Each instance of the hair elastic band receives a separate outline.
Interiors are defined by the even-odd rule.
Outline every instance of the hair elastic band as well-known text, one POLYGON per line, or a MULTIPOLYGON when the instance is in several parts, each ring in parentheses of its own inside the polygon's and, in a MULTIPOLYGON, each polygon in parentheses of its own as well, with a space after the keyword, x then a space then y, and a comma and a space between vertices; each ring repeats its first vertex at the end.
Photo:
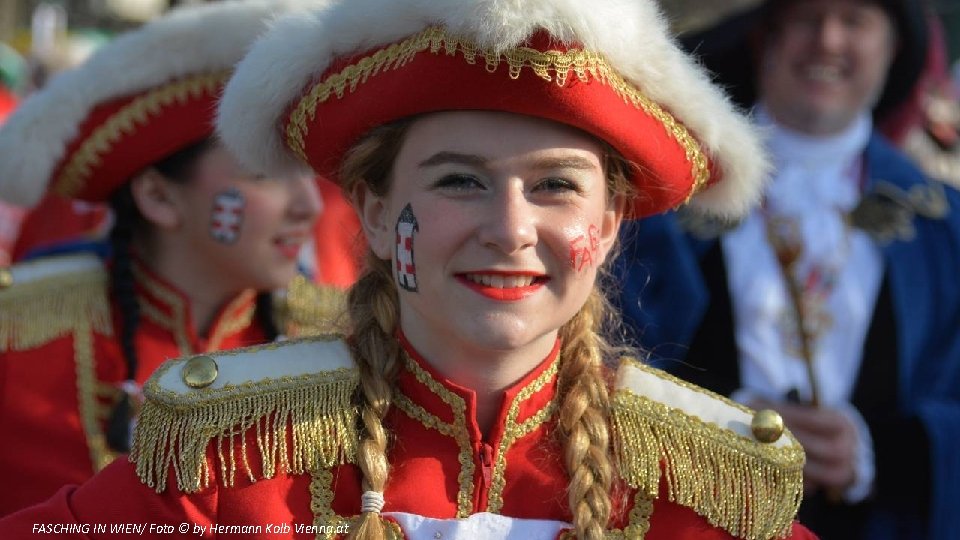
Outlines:
POLYGON ((385 505, 385 500, 382 492, 372 491, 365 491, 361 497, 361 513, 372 512, 379 514, 385 505))

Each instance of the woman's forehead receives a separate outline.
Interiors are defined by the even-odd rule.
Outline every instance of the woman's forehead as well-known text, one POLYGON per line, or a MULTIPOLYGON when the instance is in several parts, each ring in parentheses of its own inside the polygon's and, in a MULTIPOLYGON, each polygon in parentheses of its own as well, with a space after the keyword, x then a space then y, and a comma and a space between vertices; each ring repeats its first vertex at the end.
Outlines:
POLYGON ((525 155, 538 160, 567 156, 590 160, 599 165, 603 150, 603 143, 589 134, 567 125, 539 118, 517 114, 492 111, 452 111, 425 115, 412 123, 406 133, 401 150, 401 157, 430 159, 434 154, 459 155, 474 159, 488 161, 525 155))

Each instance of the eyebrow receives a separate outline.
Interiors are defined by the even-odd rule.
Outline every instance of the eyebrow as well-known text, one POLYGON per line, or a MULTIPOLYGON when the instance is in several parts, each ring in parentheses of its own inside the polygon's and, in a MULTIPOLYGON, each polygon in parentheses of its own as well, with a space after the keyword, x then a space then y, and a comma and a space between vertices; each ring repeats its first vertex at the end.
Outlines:
MULTIPOLYGON (((423 168, 447 164, 458 164, 481 168, 485 168, 488 160, 482 156, 471 154, 443 151, 435 154, 419 163, 419 167, 423 168)), ((530 167, 534 169, 539 170, 571 169, 591 171, 597 169, 597 165, 586 158, 575 156, 565 157, 547 157, 536 160, 530 167)))
POLYGON ((478 155, 457 153, 457 152, 442 151, 435 154, 418 164, 420 168, 436 166, 443 164, 458 164, 472 166, 478 168, 485 168, 488 159, 478 155))
POLYGON ((532 167, 539 170, 564 169, 569 169, 590 171, 598 169, 596 164, 585 158, 577 156, 568 156, 566 157, 557 157, 555 158, 549 157, 537 160, 532 167))

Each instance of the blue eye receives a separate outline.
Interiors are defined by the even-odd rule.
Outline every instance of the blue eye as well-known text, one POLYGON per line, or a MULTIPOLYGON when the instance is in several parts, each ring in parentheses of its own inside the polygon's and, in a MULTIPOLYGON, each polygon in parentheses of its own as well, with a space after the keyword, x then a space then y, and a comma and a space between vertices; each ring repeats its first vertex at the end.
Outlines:
POLYGON ((442 177, 433 184, 433 188, 440 189, 458 191, 464 191, 476 189, 485 189, 485 186, 474 176, 463 174, 450 174, 442 177))

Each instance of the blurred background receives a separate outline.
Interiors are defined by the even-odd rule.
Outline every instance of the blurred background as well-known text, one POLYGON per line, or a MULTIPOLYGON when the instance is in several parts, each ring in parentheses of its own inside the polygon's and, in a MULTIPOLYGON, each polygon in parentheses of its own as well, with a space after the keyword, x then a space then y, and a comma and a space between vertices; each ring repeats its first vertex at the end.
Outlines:
MULTIPOLYGON (((81 62, 99 47, 121 32, 138 26, 180 5, 218 1, 214 0, 0 0, 0 125, 18 103, 61 71, 81 62)), ((960 187, 960 27, 960 0, 914 0, 925 3, 939 30, 939 37, 932 41, 927 77, 918 85, 911 105, 894 121, 900 125, 886 132, 932 177, 960 187)), ((0 203, 0 266, 19 259, 33 247, 81 231, 85 237, 99 237, 109 224, 109 217, 103 209, 72 202, 58 201, 52 211, 36 212, 36 226, 29 227, 31 220, 26 210, 0 203), (59 225, 44 217, 49 215, 60 215, 59 225)), ((705 29, 724 17, 757 5, 760 0, 660 0, 677 34, 705 29)))
MULTIPOLYGON (((8 89, 12 86, 21 94, 29 92, 29 83, 25 78, 42 77, 81 60, 99 45, 116 33, 139 25, 178 5, 217 0, 0 0, 0 48, 4 49, 0 56, 0 67, 8 89)), ((677 31, 682 32, 699 29, 710 25, 720 17, 755 4, 758 0, 662 0, 662 4, 677 31)), ((924 0, 943 22, 950 62, 960 58, 960 0, 924 0)))

